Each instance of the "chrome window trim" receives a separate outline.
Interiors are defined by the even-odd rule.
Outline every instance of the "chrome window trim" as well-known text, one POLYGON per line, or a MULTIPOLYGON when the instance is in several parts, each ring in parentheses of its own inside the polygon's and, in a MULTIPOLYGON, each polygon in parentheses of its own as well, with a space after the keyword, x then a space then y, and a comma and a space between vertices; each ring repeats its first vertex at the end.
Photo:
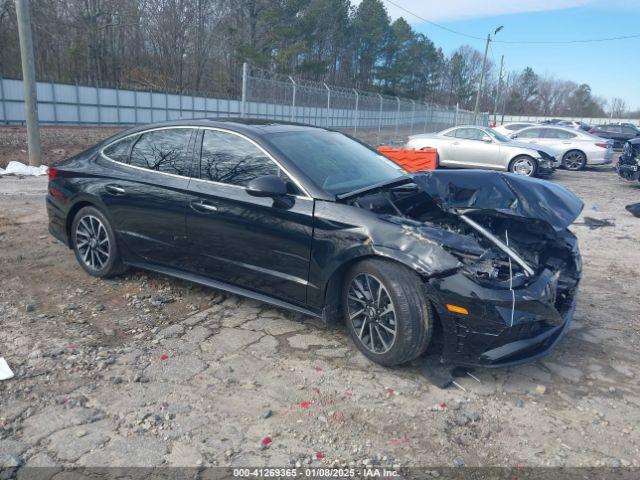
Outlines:
MULTIPOLYGON (((124 163, 114 160, 105 154, 104 150, 124 140, 133 136, 138 136, 155 131, 173 129, 192 129, 198 132, 201 130, 209 130, 218 131, 235 135, 244 139, 255 146, 281 170, 285 173, 305 195, 291 195, 297 198, 301 198, 314 199, 301 184, 296 177, 290 174, 288 170, 281 165, 271 154, 256 142, 250 138, 238 132, 217 127, 195 126, 179 125, 181 126, 171 126, 157 127, 133 133, 125 136, 113 141, 101 148, 99 154, 107 160, 122 166, 128 167, 158 174, 167 175, 188 180, 204 182, 223 186, 239 188, 246 191, 246 187, 193 177, 189 177, 153 170, 124 163)), ((199 169, 200 152, 198 152, 198 167, 199 169)))
MULTIPOLYGON (((250 138, 238 132, 232 131, 217 127, 200 126, 199 128, 203 130, 210 130, 223 132, 238 136, 246 140, 255 146, 281 170, 285 173, 304 194, 303 196, 294 195, 301 198, 312 198, 305 188, 303 187, 295 176, 291 175, 287 169, 283 167, 281 163, 274 158, 269 152, 256 142, 250 138)), ((197 178, 196 180, 224 185, 234 186, 245 189, 247 188, 237 185, 232 185, 221 182, 197 178)))
MULTIPOLYGON (((99 154, 105 159, 119 165, 148 172, 184 179, 188 181, 191 178, 188 176, 180 175, 154 170, 125 163, 114 160, 104 153, 104 150, 128 138, 135 136, 139 136, 154 131, 172 129, 187 129, 198 130, 198 127, 192 126, 174 126, 170 127, 158 127, 130 134, 113 141, 101 148, 99 154)), ((132 148, 135 146, 135 143, 132 148)))

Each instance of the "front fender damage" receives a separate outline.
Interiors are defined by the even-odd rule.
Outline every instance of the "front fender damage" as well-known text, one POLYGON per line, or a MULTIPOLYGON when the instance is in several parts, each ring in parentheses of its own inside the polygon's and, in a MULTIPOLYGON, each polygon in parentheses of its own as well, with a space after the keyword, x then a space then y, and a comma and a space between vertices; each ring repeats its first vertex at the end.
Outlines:
POLYGON ((444 356, 458 364, 497 366, 523 361, 551 348, 565 331, 573 312, 581 271, 581 262, 576 238, 567 228, 580 214, 583 204, 577 197, 563 187, 550 182, 496 172, 476 171, 434 171, 413 176, 411 182, 384 189, 379 186, 372 192, 363 191, 345 201, 350 204, 376 213, 380 221, 371 232, 372 248, 377 254, 401 261, 425 277, 425 289, 441 318, 446 337, 444 356), (447 304, 463 305, 469 315, 456 315, 447 310, 447 304))

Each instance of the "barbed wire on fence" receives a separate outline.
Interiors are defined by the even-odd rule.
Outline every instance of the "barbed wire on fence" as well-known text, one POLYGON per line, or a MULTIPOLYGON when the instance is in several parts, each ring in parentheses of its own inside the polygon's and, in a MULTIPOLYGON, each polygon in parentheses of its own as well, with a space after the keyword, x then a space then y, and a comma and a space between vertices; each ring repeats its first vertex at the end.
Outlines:
MULTIPOLYGON (((392 130, 391 141, 397 141, 402 136, 433 131, 455 125, 475 123, 472 112, 454 107, 422 103, 414 100, 330 85, 323 83, 300 79, 251 66, 246 63, 243 72, 243 116, 258 118, 270 118, 352 131, 355 136, 359 130, 377 130, 377 143, 383 140, 383 130, 387 141, 392 130)), ((487 113, 479 116, 478 123, 486 125, 488 118, 487 113)))

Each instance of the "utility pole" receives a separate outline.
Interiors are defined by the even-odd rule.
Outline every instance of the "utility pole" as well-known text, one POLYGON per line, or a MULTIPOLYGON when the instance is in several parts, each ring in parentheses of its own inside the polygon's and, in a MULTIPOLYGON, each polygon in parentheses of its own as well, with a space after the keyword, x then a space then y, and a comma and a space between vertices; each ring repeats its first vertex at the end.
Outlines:
POLYGON ((497 112, 499 100, 499 95, 500 97, 502 79, 504 60, 504 55, 502 55, 501 58, 500 68, 499 75, 498 84, 495 98, 494 107, 494 124, 496 124, 497 120, 497 112))
POLYGON ((480 99, 485 72, 488 50, 491 39, 490 34, 488 34, 487 37, 484 53, 478 88, 475 105, 474 112, 474 124, 477 123, 477 117, 479 113, 479 107, 480 99))
MULTIPOLYGON (((506 100, 507 96, 505 93, 502 98, 502 108, 501 123, 503 126, 504 122, 505 113, 506 105, 506 100)), ((508 90, 510 81, 510 75, 508 72, 505 86, 505 90, 508 90)))
POLYGON ((28 147, 29 165, 37 167, 41 165, 41 150, 37 106, 36 82, 35 73, 35 65, 31 25, 29 0, 15 0, 16 13, 18 28, 22 67, 26 121, 27 127, 28 147))
MULTIPOLYGON (((487 58, 488 53, 489 45, 491 41, 491 34, 488 34, 485 46, 482 65, 478 87, 474 111, 474 123, 477 123, 477 119, 479 112, 480 99, 484 80, 487 58)), ((494 31, 494 36, 501 30, 505 27, 501 26, 494 31)))

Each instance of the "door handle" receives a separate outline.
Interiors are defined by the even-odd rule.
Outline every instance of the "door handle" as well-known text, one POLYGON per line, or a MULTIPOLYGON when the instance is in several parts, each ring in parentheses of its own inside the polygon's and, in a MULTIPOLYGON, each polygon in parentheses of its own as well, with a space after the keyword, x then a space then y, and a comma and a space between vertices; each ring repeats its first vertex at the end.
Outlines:
POLYGON ((457 141, 454 142, 452 142, 452 145, 458 145, 461 143, 457 141))
POLYGON ((105 186, 106 191, 114 195, 121 195, 125 193, 125 189, 117 185, 109 185, 105 186))
POLYGON ((193 209, 199 212, 204 213, 213 212, 217 212, 218 208, 216 206, 206 202, 202 201, 197 201, 199 202, 191 202, 190 204, 193 209))

